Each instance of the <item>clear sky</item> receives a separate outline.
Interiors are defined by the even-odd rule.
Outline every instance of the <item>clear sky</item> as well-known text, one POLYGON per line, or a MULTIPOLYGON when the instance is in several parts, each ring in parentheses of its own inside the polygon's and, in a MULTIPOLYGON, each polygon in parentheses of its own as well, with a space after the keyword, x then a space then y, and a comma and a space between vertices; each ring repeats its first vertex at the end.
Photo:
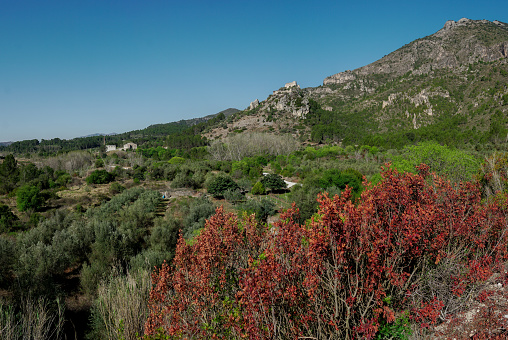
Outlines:
POLYGON ((432 34, 442 28, 445 22, 462 18, 508 21, 508 0, 417 1, 327 1, 171 0, 61 0, 0 0, 0 141, 31 139, 71 138, 96 133, 123 132, 146 127, 151 124, 170 122, 213 114, 230 107, 244 109, 255 99, 264 100, 274 90, 295 79, 303 87, 320 86, 325 77, 349 69, 354 69, 372 62, 416 39, 432 34))

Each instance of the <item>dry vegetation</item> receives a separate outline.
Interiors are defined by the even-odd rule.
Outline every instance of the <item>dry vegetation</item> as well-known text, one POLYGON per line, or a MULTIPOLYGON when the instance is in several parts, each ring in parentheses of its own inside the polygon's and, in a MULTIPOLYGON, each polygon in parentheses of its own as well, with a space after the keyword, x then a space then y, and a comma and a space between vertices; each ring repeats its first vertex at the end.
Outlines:
POLYGON ((217 160, 226 160, 239 161, 246 157, 251 157, 265 154, 275 156, 282 155, 286 155, 298 150, 299 144, 297 140, 290 135, 273 135, 261 133, 246 133, 239 134, 219 140, 214 141, 209 148, 209 152, 212 157, 217 160))

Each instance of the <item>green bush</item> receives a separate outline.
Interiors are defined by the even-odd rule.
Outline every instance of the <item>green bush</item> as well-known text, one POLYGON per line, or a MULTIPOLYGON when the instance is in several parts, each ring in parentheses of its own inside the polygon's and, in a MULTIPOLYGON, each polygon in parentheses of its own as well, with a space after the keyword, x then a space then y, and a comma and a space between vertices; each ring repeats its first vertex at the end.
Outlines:
POLYGON ((266 222, 269 216, 273 216, 277 213, 274 202, 266 198, 261 198, 261 200, 255 199, 251 199, 244 203, 240 207, 240 211, 244 211, 248 214, 255 214, 256 218, 257 219, 262 222, 266 222))
POLYGON ((187 174, 184 172, 179 172, 175 177, 171 183, 171 187, 174 188, 195 188, 197 187, 197 183, 193 180, 192 176, 187 174))
POLYGON ((334 186, 343 190, 348 186, 352 188, 353 192, 358 193, 361 188, 361 173, 359 176, 354 170, 346 171, 340 171, 336 169, 329 169, 324 172, 323 176, 319 179, 319 183, 320 187, 324 189, 334 186))
POLYGON ((35 211, 39 209, 44 203, 44 199, 38 187, 30 185, 24 185, 17 190, 17 206, 20 211, 35 211))
POLYGON ((17 162, 12 154, 10 154, 5 157, 4 161, 0 164, 0 194, 4 194, 13 191, 16 187, 19 177, 19 169, 17 165, 17 162))
MULTIPOLYGON (((182 229, 182 225, 172 216, 167 216, 164 218, 158 218, 154 220, 154 225, 151 231, 150 236, 148 242, 151 249, 167 251, 173 252, 176 247, 179 235, 179 230, 182 229)), ((195 220, 195 216, 193 216, 188 218, 193 221, 195 220)), ((192 214, 195 214, 194 210, 192 214)), ((203 214, 207 215, 208 213, 203 214)), ((191 216, 191 214, 187 215, 191 216)))
POLYGON ((393 165, 397 170, 415 173, 416 167, 422 163, 426 164, 430 167, 430 171, 442 176, 446 177, 452 181, 470 181, 478 172, 481 166, 481 161, 467 152, 450 147, 441 145, 435 142, 422 142, 417 145, 406 146, 400 156, 393 157, 393 165))
POLYGON ((61 175, 60 173, 55 181, 55 183, 59 186, 64 187, 71 182, 72 178, 70 174, 66 173, 62 173, 61 175))
POLYGON ((404 313, 393 322, 389 323, 383 320, 380 324, 379 329, 376 335, 375 340, 395 339, 403 340, 407 340, 412 333, 411 329, 411 325, 409 320, 408 313, 404 313))
POLYGON ((172 157, 168 162, 170 164, 181 164, 185 162, 185 159, 181 157, 175 156, 176 157, 172 157))
POLYGON ((246 157, 240 161, 233 162, 231 172, 240 174, 236 177, 240 178, 243 175, 251 178, 255 178, 259 177, 262 173, 262 163, 257 163, 267 161, 263 158, 246 157))
POLYGON ((111 183, 109 191, 110 191, 110 193, 115 195, 124 191, 125 189, 126 188, 117 182, 112 182, 114 183, 111 183))
POLYGON ((229 189, 225 191, 223 195, 226 200, 235 204, 239 202, 241 202, 245 200, 245 196, 244 195, 239 188, 237 189, 229 189))
POLYGON ((228 190, 235 190, 239 189, 238 184, 231 178, 227 176, 223 176, 219 175, 212 180, 209 185, 207 189, 209 194, 213 195, 216 198, 224 198, 224 193, 228 190))
POLYGON ((14 242, 10 239, 2 236, 0 236, 0 287, 5 287, 9 282, 12 276, 12 271, 14 263, 15 250, 15 246, 14 242))
POLYGON ((320 188, 309 185, 296 185, 291 188, 291 193, 290 197, 292 202, 294 202, 299 209, 300 213, 300 223, 304 223, 307 219, 311 218, 312 215, 316 213, 319 205, 316 199, 317 195, 321 190, 320 188))
POLYGON ((8 206, 1 204, 0 205, 0 233, 3 233, 8 232, 15 228, 19 224, 18 221, 19 221, 18 217, 14 214, 12 212, 8 206))
POLYGON ((238 180, 237 183, 242 191, 244 192, 248 192, 252 190, 252 182, 249 178, 245 178, 245 177, 238 180))
POLYGON ((95 170, 86 178, 86 182, 89 184, 106 184, 114 180, 114 175, 111 174, 105 170, 95 170))
POLYGON ((215 207, 212 202, 205 198, 192 200, 183 222, 183 227, 182 234, 185 239, 190 239, 195 235, 197 231, 204 227, 206 219, 215 213, 215 207))
POLYGON ((265 195, 266 193, 265 187, 264 186, 261 182, 257 182, 253 187, 251 192, 252 192, 253 195, 265 195))
POLYGON ((287 186, 285 182, 280 175, 274 174, 267 174, 262 178, 260 182, 264 185, 265 189, 270 189, 274 192, 279 191, 286 188, 287 186))

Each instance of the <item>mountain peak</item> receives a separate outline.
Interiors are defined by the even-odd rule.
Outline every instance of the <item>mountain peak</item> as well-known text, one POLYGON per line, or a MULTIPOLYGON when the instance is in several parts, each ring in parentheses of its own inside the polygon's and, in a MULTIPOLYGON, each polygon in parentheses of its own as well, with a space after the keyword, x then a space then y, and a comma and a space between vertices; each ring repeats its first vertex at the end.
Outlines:
MULTIPOLYGON (((406 45, 373 63, 357 69, 336 74, 325 79, 322 85, 335 84, 340 85, 355 81, 359 81, 366 76, 379 75, 383 77, 395 78, 410 72, 414 74, 427 74, 433 70, 446 68, 452 70, 479 61, 490 62, 508 57, 508 25, 499 21, 491 22, 487 20, 472 20, 465 17, 457 21, 450 20, 446 22, 443 28, 434 34, 416 40, 406 45)), ((375 79, 362 87, 367 91, 371 93, 376 86, 375 79)))
POLYGON ((460 26, 464 26, 468 23, 472 21, 471 20, 467 18, 463 18, 458 21, 450 20, 446 21, 445 26, 444 24, 443 30, 447 31, 448 30, 452 29, 455 27, 460 26))
POLYGON ((484 19, 482 20, 474 20, 466 18, 461 18, 461 19, 457 21, 451 20, 446 21, 446 22, 441 30, 436 33, 438 36, 440 32, 441 33, 446 32, 452 30, 457 27, 463 27, 468 26, 472 24, 484 24, 489 25, 493 24, 499 27, 504 28, 508 27, 508 25, 507 24, 497 20, 495 20, 492 22, 484 19))

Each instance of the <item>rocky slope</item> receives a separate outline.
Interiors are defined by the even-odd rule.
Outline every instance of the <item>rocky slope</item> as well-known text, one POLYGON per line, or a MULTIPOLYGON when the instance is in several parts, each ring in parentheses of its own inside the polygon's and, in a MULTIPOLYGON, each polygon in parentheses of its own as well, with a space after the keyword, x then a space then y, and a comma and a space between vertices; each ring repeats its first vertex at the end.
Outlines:
POLYGON ((207 137, 211 138, 240 130, 274 131, 291 132, 296 135, 304 135, 318 141, 331 138, 337 141, 362 135, 416 130, 448 119, 460 125, 460 129, 472 135, 482 134, 498 140, 505 140, 508 132, 508 121, 504 118, 508 110, 508 24, 498 21, 463 19, 456 21, 447 21, 442 29, 432 35, 413 41, 373 63, 354 70, 348 70, 325 78, 321 87, 300 89, 296 82, 286 84, 263 101, 255 101, 245 110, 236 114, 219 130, 209 131, 207 137), (325 118, 316 116, 310 104, 314 100, 328 113, 325 118), (320 124, 328 133, 315 133, 320 124))
MULTIPOLYGON (((306 90, 302 90, 295 80, 275 91, 265 100, 261 102, 257 99, 250 103, 249 107, 243 111, 233 115, 224 123, 207 131, 204 136, 210 139, 222 138, 231 133, 239 133, 244 131, 255 132, 266 132, 293 133, 295 136, 300 134, 294 130, 298 122, 302 122, 310 110, 308 94, 306 90)), ((305 127, 301 126, 304 132, 305 127)))
POLYGON ((401 76, 409 72, 414 75, 430 74, 433 70, 446 69, 458 72, 464 71, 468 64, 480 61, 491 62, 508 57, 508 25, 498 21, 490 22, 486 20, 475 21, 464 18, 457 21, 447 21, 442 29, 432 35, 415 41, 371 64, 352 71, 347 71, 333 75, 324 79, 323 85, 334 84, 350 84, 356 80, 359 84, 358 89, 363 92, 373 92, 377 87, 387 80, 401 76), (376 82, 375 74, 385 76, 376 82))
POLYGON ((376 123, 371 125, 371 133, 416 129, 436 122, 440 119, 457 115, 464 117, 462 129, 476 129, 484 132, 494 128, 490 123, 506 126, 506 122, 492 119, 492 115, 497 111, 504 115, 508 108, 506 80, 508 76, 507 58, 508 54, 508 25, 498 21, 494 21, 462 19, 456 22, 448 20, 442 29, 434 34, 408 44, 373 63, 352 71, 347 71, 333 75, 324 79, 323 86, 309 90, 309 96, 342 115, 354 112, 369 112, 368 117, 376 123))

